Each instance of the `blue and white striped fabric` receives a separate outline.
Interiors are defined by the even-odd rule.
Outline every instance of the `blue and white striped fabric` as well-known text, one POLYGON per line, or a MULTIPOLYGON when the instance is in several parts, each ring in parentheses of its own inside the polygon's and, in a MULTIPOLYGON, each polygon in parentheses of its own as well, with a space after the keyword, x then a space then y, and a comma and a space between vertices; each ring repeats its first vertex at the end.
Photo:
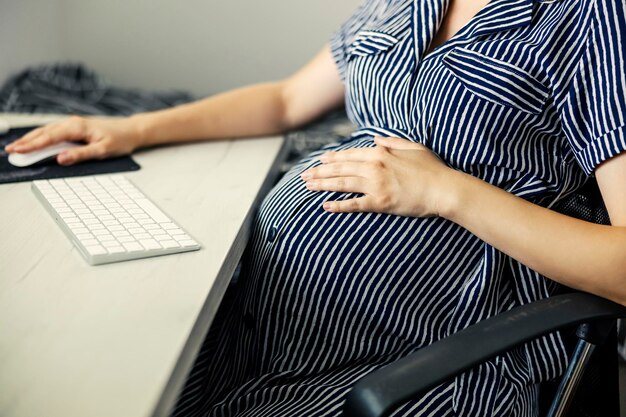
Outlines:
MULTIPOLYGON (((479 321, 522 304, 549 296, 556 285, 454 224, 441 218, 410 218, 378 214, 326 214, 322 208, 323 201, 352 198, 353 194, 307 191, 298 174, 317 164, 321 150, 304 159, 278 183, 261 205, 238 288, 224 307, 178 406, 178 416, 338 416, 347 390, 363 375, 479 321)), ((625 150, 625 50, 626 16, 624 0, 493 0, 447 43, 424 55, 447 8, 448 0, 367 0, 340 29, 331 44, 345 86, 348 113, 358 129, 351 138, 325 148, 335 150, 373 146, 372 134, 395 136, 427 145, 450 165, 533 202, 548 207, 582 185, 599 163, 625 150)), ((560 336, 556 333, 508 353, 434 389, 428 395, 402 406, 394 416, 537 416, 537 383, 560 375, 567 361, 560 336)))

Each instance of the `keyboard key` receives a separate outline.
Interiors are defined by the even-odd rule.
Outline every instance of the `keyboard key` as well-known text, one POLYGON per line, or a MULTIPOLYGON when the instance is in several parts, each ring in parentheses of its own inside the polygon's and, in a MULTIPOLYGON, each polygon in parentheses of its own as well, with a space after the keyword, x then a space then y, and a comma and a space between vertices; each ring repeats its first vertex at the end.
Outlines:
POLYGON ((160 244, 155 240, 151 239, 141 239, 143 240, 139 240, 139 242, 144 248, 148 250, 155 249, 160 249, 162 248, 160 244))
POLYGON ((85 228, 82 224, 77 224, 75 228, 72 228, 70 225, 70 228, 75 235, 82 234, 89 234, 89 229, 85 228))
POLYGON ((90 254, 93 256, 99 255, 103 255, 107 254, 107 250, 103 247, 101 245, 95 244, 93 245, 85 246, 85 248, 88 252, 90 254))
POLYGON ((176 229, 168 230, 168 233, 173 236, 182 235, 186 234, 185 233, 182 229, 178 228, 176 229))
POLYGON ((116 254, 125 253, 126 251, 126 249, 124 247, 120 246, 114 246, 110 247, 107 247, 107 251, 111 254, 116 254))
POLYGON ((160 241, 160 243, 164 248, 169 249, 178 248, 180 247, 179 243, 173 240, 166 240, 164 241, 160 241))
POLYGON ((88 232, 84 233, 76 233, 76 237, 80 240, 82 241, 92 239, 94 238, 94 235, 88 232))
POLYGON ((107 177, 99 177, 95 179, 99 184, 103 186, 103 187, 110 186, 114 185, 115 183, 111 178, 107 177))
POLYGON ((100 223, 98 224, 94 224, 89 226, 90 230, 94 231, 97 230, 102 230, 107 228, 102 224, 100 223))
MULTIPOLYGON (((56 203, 51 205, 57 212, 60 209, 70 208, 69 206, 63 203, 56 203)), ((70 209, 70 211, 74 211, 72 210, 70 209)))
POLYGON ((164 228, 162 229, 169 230, 178 229, 178 227, 176 224, 172 223, 164 223, 160 226, 164 228))
POLYGON ((134 252, 141 251, 144 249, 143 246, 136 242, 131 242, 129 243, 123 243, 123 247, 129 252, 134 252))
POLYGON ((137 242, 135 241, 137 240, 133 237, 129 235, 127 236, 121 236, 123 237, 116 236, 119 241, 123 243, 137 242))
POLYGON ((99 243, 97 239, 81 239, 81 243, 85 246, 94 246, 99 245, 99 243))
POLYGON ((157 235, 153 235, 153 238, 161 242, 171 240, 171 238, 169 235, 165 234, 161 234, 157 235))

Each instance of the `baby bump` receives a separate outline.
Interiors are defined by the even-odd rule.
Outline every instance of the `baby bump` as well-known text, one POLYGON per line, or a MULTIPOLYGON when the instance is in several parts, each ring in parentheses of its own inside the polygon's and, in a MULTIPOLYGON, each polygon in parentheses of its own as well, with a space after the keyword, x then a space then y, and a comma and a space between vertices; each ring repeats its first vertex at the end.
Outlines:
POLYGON ((353 194, 329 192, 313 192, 306 189, 298 174, 317 163, 314 156, 299 164, 283 178, 262 204, 257 220, 248 275, 249 287, 248 308, 257 319, 261 348, 279 369, 289 368, 300 363, 320 363, 309 358, 317 352, 333 350, 335 354, 323 359, 334 366, 349 358, 368 358, 382 345, 397 351, 427 344, 445 335, 463 283, 476 267, 481 255, 481 242, 455 224, 439 218, 412 218, 373 213, 332 214, 323 211, 323 201, 352 198, 353 194))

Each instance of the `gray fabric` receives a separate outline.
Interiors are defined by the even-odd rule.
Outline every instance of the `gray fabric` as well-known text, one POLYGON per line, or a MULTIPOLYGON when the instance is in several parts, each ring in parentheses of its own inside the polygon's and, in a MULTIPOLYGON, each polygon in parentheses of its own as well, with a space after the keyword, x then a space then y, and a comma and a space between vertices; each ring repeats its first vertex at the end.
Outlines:
POLYGON ((93 71, 81 64, 73 63, 51 64, 28 68, 9 78, 0 90, 0 112, 77 114, 82 115, 129 115, 134 113, 161 109, 192 101, 193 95, 183 92, 172 92, 164 93, 146 92, 135 89, 126 89, 113 86, 93 71))

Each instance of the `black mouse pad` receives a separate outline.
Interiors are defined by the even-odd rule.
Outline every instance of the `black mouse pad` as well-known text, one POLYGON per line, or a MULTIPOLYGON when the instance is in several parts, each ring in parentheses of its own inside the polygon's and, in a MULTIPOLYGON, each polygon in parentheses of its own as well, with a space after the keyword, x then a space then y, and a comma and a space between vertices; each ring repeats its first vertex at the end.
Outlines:
POLYGON ((135 171, 141 168, 132 158, 127 156, 103 160, 96 160, 88 161, 67 167, 58 165, 54 159, 48 162, 28 167, 21 168, 15 167, 8 162, 8 154, 3 150, 6 145, 22 136, 33 128, 21 128, 17 129, 12 129, 6 134, 0 136, 0 184, 35 180, 92 175, 130 171, 135 171))

